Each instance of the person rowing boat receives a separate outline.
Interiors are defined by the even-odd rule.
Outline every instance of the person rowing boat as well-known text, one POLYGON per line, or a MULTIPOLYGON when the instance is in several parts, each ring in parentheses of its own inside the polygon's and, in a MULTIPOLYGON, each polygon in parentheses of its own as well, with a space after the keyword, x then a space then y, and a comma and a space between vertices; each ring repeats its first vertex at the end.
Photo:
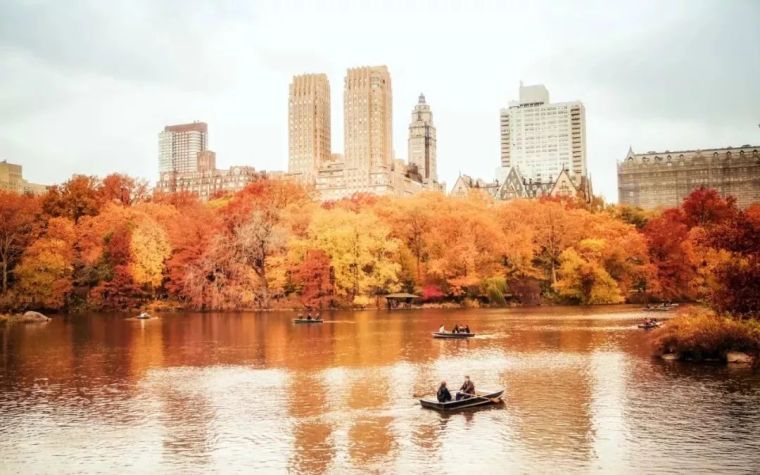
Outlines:
POLYGON ((456 396, 456 400, 458 401, 463 399, 467 399, 476 395, 474 383, 471 381, 470 377, 466 375, 465 379, 456 396))

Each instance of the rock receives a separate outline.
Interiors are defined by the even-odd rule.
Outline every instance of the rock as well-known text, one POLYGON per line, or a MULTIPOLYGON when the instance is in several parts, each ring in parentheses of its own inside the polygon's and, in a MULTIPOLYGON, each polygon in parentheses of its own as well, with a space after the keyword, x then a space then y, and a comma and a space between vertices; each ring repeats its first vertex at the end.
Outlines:
POLYGON ((680 355, 676 353, 666 353, 661 355, 661 359, 668 361, 675 361, 680 359, 680 355))
POLYGON ((42 322, 46 322, 52 319, 38 312, 32 311, 27 311, 21 316, 20 321, 24 323, 42 322))
POLYGON ((726 359, 727 363, 732 364, 750 364, 753 362, 753 358, 751 355, 741 352, 726 352, 726 359))

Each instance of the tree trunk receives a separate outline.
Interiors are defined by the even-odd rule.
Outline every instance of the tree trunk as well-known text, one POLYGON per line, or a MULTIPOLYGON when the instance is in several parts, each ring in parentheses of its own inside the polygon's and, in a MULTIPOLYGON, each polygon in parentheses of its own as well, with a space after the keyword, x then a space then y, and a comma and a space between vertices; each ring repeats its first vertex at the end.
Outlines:
POLYGON ((5 258, 2 262, 2 292, 4 295, 7 291, 7 282, 8 278, 7 265, 7 261, 5 258))

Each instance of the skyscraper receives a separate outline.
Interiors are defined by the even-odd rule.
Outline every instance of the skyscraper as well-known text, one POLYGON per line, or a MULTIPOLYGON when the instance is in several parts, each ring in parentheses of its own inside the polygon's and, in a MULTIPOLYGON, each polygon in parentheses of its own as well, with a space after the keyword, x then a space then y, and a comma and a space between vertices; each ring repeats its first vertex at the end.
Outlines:
POLYGON ((556 179, 564 168, 573 179, 587 175, 586 154, 585 110, 582 102, 549 103, 549 91, 542 85, 524 86, 521 82, 519 92, 520 100, 511 102, 507 108, 501 110, 501 166, 505 169, 516 166, 524 178, 543 181, 556 179))
POLYGON ((393 159, 392 132, 392 92, 390 75, 386 66, 350 68, 345 79, 344 100, 344 151, 346 167, 370 170, 381 168, 390 169, 393 159))
POLYGON ((331 161, 331 143, 330 90, 326 74, 307 74, 294 77, 289 89, 289 151, 288 172, 292 174, 299 174, 298 178, 305 181, 313 180, 319 168, 331 161))
POLYGON ((205 122, 194 122, 192 123, 166 126, 159 136, 159 173, 170 172, 198 172, 198 154, 208 149, 208 128, 205 122))
POLYGON ((430 107, 426 102, 423 94, 420 94, 417 105, 413 109, 411 122, 409 126, 408 153, 408 160, 410 165, 416 165, 419 173, 425 182, 431 181, 437 183, 436 158, 436 130, 433 124, 432 113, 430 107))

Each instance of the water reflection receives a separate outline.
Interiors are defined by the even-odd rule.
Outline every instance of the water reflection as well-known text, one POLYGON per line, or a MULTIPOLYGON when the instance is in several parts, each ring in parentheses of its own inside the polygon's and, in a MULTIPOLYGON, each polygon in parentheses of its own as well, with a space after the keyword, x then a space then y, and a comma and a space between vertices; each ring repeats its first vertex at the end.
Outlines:
POLYGON ((315 473, 340 471, 453 472, 493 471, 494 466, 510 471, 750 471, 760 463, 760 377, 755 370, 661 362, 652 358, 644 333, 634 327, 641 315, 629 307, 610 307, 601 309, 474 310, 334 313, 319 325, 292 325, 292 314, 201 314, 171 315, 159 320, 138 321, 103 315, 57 320, 43 326, 14 326, 0 329, 0 448, 6 472, 76 471, 87 470, 124 472, 261 470, 315 473), (447 416, 421 409, 412 395, 433 392, 442 378, 455 388, 468 373, 480 389, 506 387, 505 405, 447 416), (441 324, 467 324, 480 335, 465 341, 434 341, 429 334, 441 324))

